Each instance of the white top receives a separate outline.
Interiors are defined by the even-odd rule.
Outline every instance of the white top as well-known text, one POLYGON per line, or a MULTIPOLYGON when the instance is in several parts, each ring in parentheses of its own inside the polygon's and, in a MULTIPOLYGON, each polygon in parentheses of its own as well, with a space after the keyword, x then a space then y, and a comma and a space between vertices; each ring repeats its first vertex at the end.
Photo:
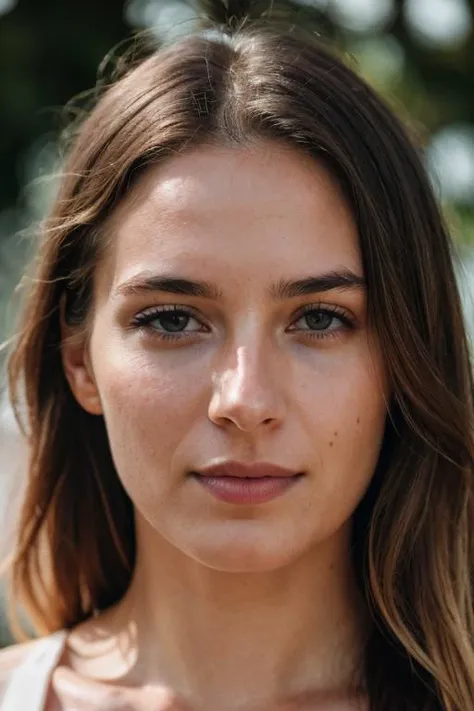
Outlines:
POLYGON ((63 652, 68 634, 67 630, 61 630, 35 642, 33 647, 22 662, 12 672, 3 690, 3 698, 0 698, 0 711, 44 711, 52 674, 63 652))

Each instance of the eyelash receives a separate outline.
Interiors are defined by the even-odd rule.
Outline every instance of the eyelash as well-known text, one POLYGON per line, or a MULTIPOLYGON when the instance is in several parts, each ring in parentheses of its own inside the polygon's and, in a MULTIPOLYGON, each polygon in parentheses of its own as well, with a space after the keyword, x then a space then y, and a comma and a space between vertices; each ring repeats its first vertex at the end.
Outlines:
MULTIPOLYGON (((176 305, 165 305, 143 311, 135 315, 130 326, 140 329, 153 337, 163 341, 178 341, 193 337, 202 331, 180 332, 171 333, 159 331, 150 324, 164 314, 172 314, 193 318, 199 322, 199 318, 190 309, 176 305)), ((345 330, 353 330, 355 326, 355 319, 348 314, 344 309, 336 306, 324 306, 320 304, 310 304, 305 306, 299 311, 298 316, 293 323, 313 312, 337 318, 343 325, 345 330)), ((294 332, 304 333, 312 340, 326 340, 340 337, 342 330, 338 328, 332 331, 314 331, 303 329, 294 332)))

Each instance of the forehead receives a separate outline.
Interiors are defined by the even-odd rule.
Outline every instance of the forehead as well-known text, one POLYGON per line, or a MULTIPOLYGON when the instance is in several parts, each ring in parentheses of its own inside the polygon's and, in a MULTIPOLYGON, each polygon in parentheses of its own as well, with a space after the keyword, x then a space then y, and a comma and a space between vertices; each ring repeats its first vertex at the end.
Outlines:
POLYGON ((294 149, 272 143, 263 143, 250 147, 228 147, 204 146, 173 158, 162 165, 151 167, 115 211, 108 224, 113 258, 109 260, 109 273, 113 284, 145 269, 179 269, 191 272, 196 268, 205 272, 221 271, 223 277, 263 277, 267 272, 278 276, 317 270, 322 271, 343 267, 362 272, 357 232, 353 218, 337 183, 322 165, 294 149))

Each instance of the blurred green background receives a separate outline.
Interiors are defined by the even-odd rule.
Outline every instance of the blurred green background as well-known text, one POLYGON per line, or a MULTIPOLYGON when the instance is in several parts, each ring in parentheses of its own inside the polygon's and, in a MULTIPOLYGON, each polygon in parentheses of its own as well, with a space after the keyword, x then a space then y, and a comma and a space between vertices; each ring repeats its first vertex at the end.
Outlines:
MULTIPOLYGON (((63 107, 71 98, 95 85, 99 65, 106 54, 124 40, 148 28, 157 44, 196 27, 196 4, 182 0, 85 0, 60 3, 55 0, 0 0, 0 343, 10 334, 17 311, 12 296, 34 241, 34 226, 43 215, 56 187, 53 175, 61 165, 57 140, 64 123, 63 107)), ((425 150, 426 163, 461 254, 462 268, 460 275, 469 325, 474 333, 471 284, 474 280, 474 189, 474 0, 277 0, 256 0, 252 14, 289 12, 293 20, 304 23, 338 45, 346 54, 348 60, 379 90, 416 133, 425 150)), ((6 403, 0 419, 0 523, 5 519, 11 504, 10 482, 19 460, 13 443, 17 436, 6 403)), ((8 641, 8 634, 0 632, 0 644, 8 641)), ((0 351, 0 366, 5 351, 0 351)))

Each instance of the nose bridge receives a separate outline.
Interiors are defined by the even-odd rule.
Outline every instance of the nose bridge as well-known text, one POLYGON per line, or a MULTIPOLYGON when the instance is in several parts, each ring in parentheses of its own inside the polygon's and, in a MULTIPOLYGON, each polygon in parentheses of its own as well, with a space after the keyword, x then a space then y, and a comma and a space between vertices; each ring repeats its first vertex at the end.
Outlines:
POLYGON ((230 358, 224 366, 223 377, 231 391, 244 394, 247 390, 256 394, 259 390, 266 391, 270 385, 272 366, 270 362, 270 355, 261 342, 255 338, 252 343, 235 345, 230 354, 230 358))
POLYGON ((209 410, 209 418, 215 421, 230 420, 242 430, 252 430, 260 424, 280 421, 284 415, 284 407, 283 378, 279 375, 278 358, 275 345, 271 343, 258 324, 254 323, 230 344, 213 372, 213 392, 209 410))

